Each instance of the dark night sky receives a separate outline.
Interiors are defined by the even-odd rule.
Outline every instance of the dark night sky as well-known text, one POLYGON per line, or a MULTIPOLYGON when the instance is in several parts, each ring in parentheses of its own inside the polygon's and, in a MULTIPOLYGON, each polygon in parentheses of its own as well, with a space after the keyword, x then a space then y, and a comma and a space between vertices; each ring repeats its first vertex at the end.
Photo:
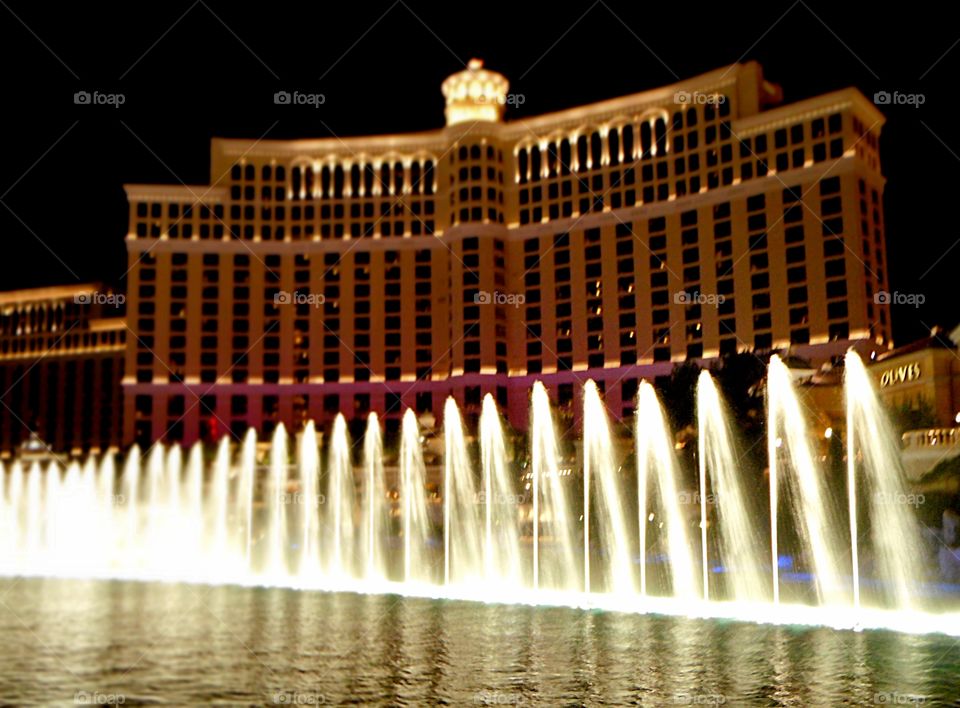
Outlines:
POLYGON ((960 262, 960 234, 952 218, 960 151, 956 125, 954 77, 960 67, 960 31, 945 5, 910 3, 908 13, 885 4, 821 2, 709 3, 582 2, 429 3, 406 0, 330 4, 274 2, 254 6, 210 0, 178 3, 66 3, 59 9, 47 3, 0 1, 0 61, 4 76, 2 127, 6 142, 0 169, 0 231, 9 255, 0 258, 0 290, 94 279, 116 284, 125 269, 126 204, 121 185, 129 182, 206 184, 209 180, 209 140, 212 136, 294 138, 425 130, 443 125, 440 82, 474 55, 505 75, 527 102, 509 116, 532 115, 656 87, 743 59, 760 60, 769 79, 782 84, 787 102, 854 84, 870 97, 879 90, 924 94, 925 105, 887 107, 882 147, 891 289, 925 296, 924 306, 894 309, 895 337, 900 344, 922 335, 931 324, 955 325, 960 317, 949 283, 960 262), (283 89, 324 93, 327 102, 319 109, 273 105, 273 92, 283 89), (73 105, 77 90, 123 93, 123 107, 73 105))

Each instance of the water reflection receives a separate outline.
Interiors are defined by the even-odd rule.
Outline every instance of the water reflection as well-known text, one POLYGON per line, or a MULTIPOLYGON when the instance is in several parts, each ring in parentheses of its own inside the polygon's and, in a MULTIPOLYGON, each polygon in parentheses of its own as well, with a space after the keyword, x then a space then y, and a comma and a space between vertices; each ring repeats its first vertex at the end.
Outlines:
POLYGON ((17 579, 0 581, 0 702, 16 704, 124 697, 125 701, 264 703, 450 704, 535 705, 632 704, 827 705, 901 702, 923 697, 928 705, 948 704, 960 699, 956 678, 960 665, 952 638, 878 631, 861 633, 551 608, 488 605, 391 596, 137 582, 17 579))

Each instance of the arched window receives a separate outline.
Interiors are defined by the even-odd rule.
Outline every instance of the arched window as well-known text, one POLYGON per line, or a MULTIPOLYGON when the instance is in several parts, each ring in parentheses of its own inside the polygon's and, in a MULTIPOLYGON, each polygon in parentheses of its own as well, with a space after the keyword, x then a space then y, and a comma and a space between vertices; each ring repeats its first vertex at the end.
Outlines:
POLYGON ((424 166, 424 175, 423 182, 425 194, 434 194, 434 164, 432 160, 427 160, 424 166))
POLYGON ((527 170, 528 172, 528 154, 526 148, 521 148, 518 152, 518 180, 520 184, 526 184, 528 180, 527 170))
POLYGON ((568 139, 564 138, 560 144, 560 153, 559 157, 560 163, 560 173, 563 175, 569 175, 571 171, 571 147, 568 139))
POLYGON ((550 142, 547 147, 547 157, 548 177, 556 177, 558 172, 557 167, 557 148, 555 142, 550 142))
POLYGON ((588 142, 585 135, 580 135, 577 140, 578 171, 584 171, 588 169, 588 142))
POLYGON ((334 169, 334 198, 339 199, 343 197, 343 192, 345 179, 344 172, 342 165, 337 164, 334 169))
POLYGON ((291 185, 292 197, 295 201, 301 198, 302 179, 301 178, 301 167, 297 166, 294 166, 291 171, 291 185))
POLYGON ((632 124, 628 124, 622 127, 621 134, 622 149, 624 162, 628 163, 633 161, 635 157, 634 150, 634 128, 632 124))
POLYGON ((591 151, 591 169, 596 169, 600 167, 602 163, 602 139, 599 133, 595 131, 591 135, 590 141, 591 151))
POLYGON ((330 168, 327 164, 322 167, 320 176, 321 182, 321 194, 322 198, 327 199, 331 197, 331 173, 330 168))
POLYGON ((410 176, 411 184, 411 190, 413 194, 420 194, 421 190, 421 183, 422 175, 421 166, 419 161, 413 161, 411 165, 411 172, 410 176))
POLYGON ((608 137, 609 165, 618 165, 620 161, 619 157, 620 145, 619 134, 618 129, 614 128, 609 130, 608 137))
POLYGON ((373 167, 370 163, 365 164, 363 169, 364 181, 364 191, 367 196, 371 196, 374 190, 373 189, 376 175, 373 167))
POLYGON ((383 195, 387 195, 391 194, 391 168, 389 162, 384 162, 381 166, 381 176, 380 174, 381 187, 383 195))
POLYGON ((531 181, 539 181, 541 177, 541 171, 542 167, 541 160, 541 153, 538 146, 532 146, 530 154, 530 175, 531 181))
POLYGON ((643 121, 640 126, 640 140, 641 158, 648 158, 651 154, 651 150, 653 142, 651 124, 647 121, 643 121))
POLYGON ((654 125, 654 131, 656 146, 656 153, 659 155, 665 154, 668 150, 667 139, 667 132, 665 120, 662 117, 657 119, 654 125))
POLYGON ((394 167, 394 195, 402 195, 404 183, 404 168, 401 162, 395 162, 394 167))
POLYGON ((355 164, 351 166, 350 173, 350 184, 351 196, 355 197, 360 194, 361 182, 360 170, 359 165, 355 164))
POLYGON ((314 179, 314 172, 311 166, 308 165, 303 168, 303 177, 304 191, 306 199, 310 199, 313 198, 314 179))

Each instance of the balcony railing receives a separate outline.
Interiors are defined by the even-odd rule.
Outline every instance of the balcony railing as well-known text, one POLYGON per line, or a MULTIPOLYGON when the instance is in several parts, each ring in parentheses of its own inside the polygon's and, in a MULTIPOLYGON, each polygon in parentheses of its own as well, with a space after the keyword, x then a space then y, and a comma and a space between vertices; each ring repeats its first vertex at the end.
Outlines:
POLYGON ((960 428, 929 428, 931 429, 913 430, 905 432, 902 436, 902 446, 904 450, 918 451, 930 448, 947 448, 960 446, 960 428))

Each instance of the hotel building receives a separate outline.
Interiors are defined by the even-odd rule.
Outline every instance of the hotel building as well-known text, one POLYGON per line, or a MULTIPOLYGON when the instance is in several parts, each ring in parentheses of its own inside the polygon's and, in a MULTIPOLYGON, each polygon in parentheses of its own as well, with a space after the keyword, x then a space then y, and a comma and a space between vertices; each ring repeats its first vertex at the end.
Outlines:
POLYGON ((541 379, 559 406, 578 406, 579 382, 596 379, 614 416, 630 415, 639 379, 668 374, 676 362, 714 358, 733 351, 784 349, 817 363, 843 353, 850 344, 885 350, 890 346, 889 308, 874 297, 887 287, 878 142, 883 116, 858 90, 848 88, 787 105, 756 63, 737 64, 662 88, 522 120, 504 120, 504 108, 518 101, 504 77, 475 61, 443 82, 446 126, 415 134, 294 140, 212 140, 210 185, 127 185, 129 224, 128 324, 131 330, 124 377, 124 442, 164 439, 190 442, 253 426, 268 435, 280 421, 296 430, 308 418, 323 424, 342 411, 349 420, 376 411, 395 429, 405 408, 440 413, 444 399, 453 394, 468 416, 478 413, 483 394, 493 393, 513 426, 526 427, 530 386, 541 379))
POLYGON ((122 307, 124 296, 112 294, 95 283, 0 292, 0 455, 7 457, 15 454, 23 443, 35 433, 52 451, 76 454, 118 449, 121 443, 122 390, 121 383, 124 362, 126 325, 122 307))

